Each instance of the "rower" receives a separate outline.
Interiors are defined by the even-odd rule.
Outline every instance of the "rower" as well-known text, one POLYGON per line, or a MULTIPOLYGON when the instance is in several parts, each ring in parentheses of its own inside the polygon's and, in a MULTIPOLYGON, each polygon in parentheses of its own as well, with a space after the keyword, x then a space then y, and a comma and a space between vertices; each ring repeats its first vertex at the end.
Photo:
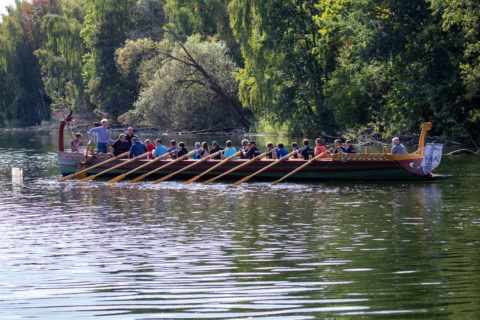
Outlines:
POLYGON ((303 142, 304 147, 300 150, 300 154, 303 158, 304 160, 308 160, 312 158, 313 158, 315 152, 314 151, 309 145, 309 141, 308 139, 304 139, 303 142))
POLYGON ((188 151, 185 147, 185 143, 183 142, 181 142, 178 144, 179 148, 177 155, 177 157, 181 157, 186 154, 188 153, 188 151))
POLYGON ((347 140, 346 143, 345 153, 356 153, 356 150, 354 146, 353 145, 351 140, 347 140))
MULTIPOLYGON (((216 152, 223 150, 224 149, 220 147, 218 142, 217 141, 213 141, 212 144, 212 149, 210 151, 211 155, 212 154, 216 152)), ((221 159, 221 155, 220 154, 218 155, 213 157, 213 159, 219 160, 221 159)))
MULTIPOLYGON (((223 160, 233 155, 237 152, 236 148, 233 147, 233 144, 231 140, 227 140, 226 143, 226 148, 223 153, 222 156, 222 160, 223 160)), ((236 157, 230 160, 236 161, 237 159, 236 157)))
POLYGON ((171 140, 170 143, 171 147, 168 149, 168 153, 169 153, 172 159, 176 159, 177 158, 177 154, 179 150, 179 149, 175 140, 171 140))
POLYGON ((126 135, 124 134, 120 134, 118 139, 113 143, 110 149, 112 154, 115 156, 117 156, 130 150, 129 146, 128 148, 128 143, 126 140, 126 135))
POLYGON ((324 155, 320 158, 327 158, 326 149, 321 138, 317 138, 315 142, 316 142, 315 154, 314 155, 316 156, 322 153, 324 153, 324 155))
POLYGON ((330 148, 330 153, 335 154, 339 153, 340 152, 345 153, 345 149, 342 145, 342 143, 340 139, 336 139, 334 142, 334 148, 330 148))
MULTIPOLYGON (((156 158, 161 157, 168 154, 168 150, 167 149, 162 143, 161 139, 156 139, 155 143, 156 147, 155 151, 153 152, 153 156, 156 158)), ((167 156, 166 156, 161 159, 162 160, 167 160, 167 156)))
POLYGON ((271 159, 275 158, 274 157, 274 154, 276 151, 272 142, 267 142, 266 146, 267 148, 267 153, 266 158, 271 159))
POLYGON ((139 138, 133 137, 132 140, 132 146, 130 150, 130 158, 134 158, 148 152, 148 150, 146 146, 137 139, 139 138))

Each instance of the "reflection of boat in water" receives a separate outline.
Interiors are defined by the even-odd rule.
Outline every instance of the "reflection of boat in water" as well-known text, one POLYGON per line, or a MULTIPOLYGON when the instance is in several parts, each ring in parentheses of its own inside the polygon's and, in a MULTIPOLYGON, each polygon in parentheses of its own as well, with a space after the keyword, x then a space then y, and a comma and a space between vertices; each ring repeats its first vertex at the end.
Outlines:
MULTIPOLYGON (((421 165, 424 157, 425 139, 426 132, 432 127, 428 122, 424 127, 420 138, 418 150, 410 154, 400 155, 387 153, 385 147, 383 153, 376 153, 336 154, 324 159, 315 160, 288 178, 288 180, 305 181, 340 180, 432 180, 441 176, 430 173, 424 174, 421 165)), ((61 172, 64 176, 74 173, 81 169, 90 167, 112 158, 111 154, 86 154, 64 151, 63 132, 66 121, 62 121, 60 126, 59 133, 58 162, 61 172)), ((255 176, 255 180, 273 180, 281 178, 306 163, 308 161, 297 159, 289 159, 269 168, 255 176)), ((276 160, 262 159, 251 163, 227 175, 225 179, 237 179, 245 177, 264 168, 276 160)), ((218 164, 221 160, 210 159, 179 173, 175 177, 186 178, 198 175, 218 164)), ((184 168, 199 160, 181 160, 154 173, 149 177, 156 179, 184 168)), ((229 161, 208 173, 205 178, 215 177, 242 164, 247 160, 238 160, 236 161, 229 161)), ((152 160, 141 159, 127 164, 104 175, 115 176, 125 173, 147 163, 152 160)), ((161 160, 145 166, 131 175, 132 177, 142 175, 158 168, 173 160, 161 160)), ((96 174, 128 160, 118 159, 101 165, 88 171, 88 174, 96 174)))

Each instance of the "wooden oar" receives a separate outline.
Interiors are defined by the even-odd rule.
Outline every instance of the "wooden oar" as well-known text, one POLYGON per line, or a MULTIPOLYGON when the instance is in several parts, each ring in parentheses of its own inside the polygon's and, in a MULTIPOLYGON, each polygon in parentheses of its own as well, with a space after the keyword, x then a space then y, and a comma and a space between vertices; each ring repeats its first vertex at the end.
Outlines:
POLYGON ((127 156, 129 153, 129 151, 128 151, 124 153, 97 164, 87 168, 81 170, 69 175, 62 178, 57 181, 62 182, 75 177, 84 173, 90 170, 98 167, 118 159, 127 156))
MULTIPOLYGON (((167 167, 178 162, 187 158, 195 152, 195 150, 192 151, 176 159, 171 161, 164 165, 157 168, 138 177, 128 182, 130 183, 134 183, 139 181, 150 175, 167 167)), ((153 160, 148 163, 136 168, 131 171, 124 174, 125 175, 127 175, 136 171, 155 162, 161 160, 159 159, 165 158, 166 155, 162 155, 153 160)))
POLYGON ((205 158, 199 160, 194 163, 187 166, 170 174, 159 179, 153 182, 153 184, 157 184, 168 179, 173 176, 190 168, 194 166, 204 162, 211 158, 220 154, 221 152, 222 151, 218 151, 205 158))
POLYGON ((242 164, 236 167, 235 167, 228 171, 223 173, 218 176, 208 180, 202 183, 204 185, 206 185, 217 180, 218 179, 231 173, 249 164, 261 159, 267 155, 267 152, 266 152, 250 160, 249 160, 242 164))
POLYGON ((295 153, 296 153, 296 151, 292 151, 292 152, 268 165, 261 169, 246 177, 245 177, 234 183, 234 185, 240 185, 240 184, 249 180, 253 177, 268 169, 287 159, 295 153))
POLYGON ((144 158, 151 154, 154 151, 149 151, 151 152, 148 152, 133 158, 133 159, 128 160, 117 165, 100 172, 94 175, 90 176, 87 177, 79 181, 82 182, 87 182, 92 180, 101 175, 121 167, 128 164, 136 161, 142 158, 144 158))
POLYGON ((217 168, 234 158, 240 155, 243 151, 241 151, 243 150, 239 151, 233 155, 225 159, 216 165, 204 172, 199 175, 196 176, 185 182, 185 184, 189 184, 196 181, 203 176, 217 168))
POLYGON ((323 156, 326 152, 324 152, 320 154, 309 160, 305 163, 299 167, 288 174, 277 180, 271 183, 271 185, 275 185, 292 175, 301 170, 323 156))

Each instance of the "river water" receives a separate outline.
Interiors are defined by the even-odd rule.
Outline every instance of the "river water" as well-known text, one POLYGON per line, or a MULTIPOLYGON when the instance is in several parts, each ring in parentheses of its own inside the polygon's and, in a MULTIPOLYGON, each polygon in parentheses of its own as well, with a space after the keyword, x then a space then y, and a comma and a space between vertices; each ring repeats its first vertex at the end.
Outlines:
POLYGON ((235 187, 228 182, 205 186, 168 181, 157 185, 148 183, 107 185, 103 181, 58 183, 55 132, 0 132, 0 319, 169 319, 480 319, 480 156, 445 157, 436 172, 456 175, 453 179, 430 183, 393 182, 389 183, 283 183, 273 187, 266 183, 250 183, 235 187), (11 167, 24 168, 24 182, 11 182, 11 167))

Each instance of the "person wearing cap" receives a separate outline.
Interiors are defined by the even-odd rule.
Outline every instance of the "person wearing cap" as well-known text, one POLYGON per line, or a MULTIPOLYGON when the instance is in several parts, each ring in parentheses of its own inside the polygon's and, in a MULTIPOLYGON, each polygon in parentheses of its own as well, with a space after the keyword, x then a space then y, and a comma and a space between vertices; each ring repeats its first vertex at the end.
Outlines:
MULTIPOLYGON (((212 149, 210 150, 210 154, 217 153, 215 152, 221 151, 224 149, 220 147, 217 141, 213 141, 212 144, 212 149)), ((213 157, 213 159, 218 160, 222 159, 221 158, 221 153, 213 157)))
POLYGON ((250 146, 248 150, 243 152, 242 154, 243 154, 245 158, 252 159, 257 156, 260 155, 260 151, 256 146, 256 145, 255 141, 250 141, 250 146))
POLYGON ((126 140, 125 134, 120 134, 118 139, 112 144, 111 149, 111 154, 112 152, 114 156, 117 156, 130 150, 130 149, 126 140))
MULTIPOLYGON (((229 158, 229 157, 234 155, 237 151, 236 148, 234 148, 231 140, 227 140, 226 143, 226 148, 223 153, 222 155, 222 159, 224 159, 229 158)), ((235 161, 237 160, 237 157, 234 158, 230 160, 235 161)))
POLYGON ((273 159, 276 152, 276 150, 272 142, 267 142, 266 147, 267 149, 267 153, 266 158, 271 159, 273 159))
POLYGON ((178 145, 179 149, 177 155, 177 157, 181 157, 186 154, 188 153, 188 151, 185 147, 185 146, 184 142, 180 142, 178 145))
POLYGON ((356 150, 351 141, 352 140, 346 140, 346 144, 345 153, 356 153, 356 150))
POLYGON ((324 153, 324 155, 320 157, 323 158, 327 158, 327 151, 325 147, 321 138, 317 138, 315 142, 316 142, 315 154, 314 155, 316 156, 322 153, 324 153))
POLYGON ((130 150, 130 158, 133 158, 141 155, 147 152, 148 152, 147 147, 142 143, 135 137, 133 137, 132 140, 132 146, 130 150))
POLYGON ((192 158, 196 160, 201 158, 200 154, 201 150, 201 143, 199 142, 195 142, 195 150, 194 148, 195 153, 192 156, 192 158))
POLYGON ((400 143, 400 141, 398 137, 396 137, 392 139, 392 145, 391 154, 408 154, 408 153, 405 146, 404 145, 400 143))
POLYGON ((162 160, 167 160, 167 156, 163 157, 161 156, 166 155, 168 155, 168 151, 167 149, 162 143, 161 139, 156 139, 155 143, 156 147, 155 152, 154 150, 153 155, 155 158, 162 157, 161 161, 162 160))
POLYGON ((175 140, 171 140, 170 142, 171 146, 168 150, 168 152, 170 155, 172 159, 176 159, 179 149, 175 140))
POLYGON ((248 139, 244 139, 241 141, 242 145, 242 150, 241 148, 242 153, 240 155, 240 159, 248 159, 248 156, 246 156, 247 151, 248 153, 249 147, 249 141, 248 139))
POLYGON ((344 146, 343 148, 342 143, 340 139, 336 139, 334 142, 334 148, 330 148, 330 152, 331 154, 344 153, 346 152, 344 146))
POLYGON ((308 139, 304 139, 303 142, 303 147, 299 152, 301 156, 302 156, 304 160, 308 160, 313 158, 315 151, 309 145, 309 141, 308 139))
POLYGON ((128 127, 127 129, 127 133, 125 134, 125 138, 127 142, 129 150, 133 144, 132 140, 134 137, 137 138, 138 141, 140 141, 139 137, 138 136, 134 134, 134 131, 132 127, 128 127))
POLYGON ((101 122, 101 126, 90 129, 88 136, 89 136, 89 144, 90 144, 92 137, 93 133, 97 133, 97 152, 100 153, 107 153, 107 143, 111 143, 115 142, 109 137, 108 123, 108 119, 102 119, 101 122))

